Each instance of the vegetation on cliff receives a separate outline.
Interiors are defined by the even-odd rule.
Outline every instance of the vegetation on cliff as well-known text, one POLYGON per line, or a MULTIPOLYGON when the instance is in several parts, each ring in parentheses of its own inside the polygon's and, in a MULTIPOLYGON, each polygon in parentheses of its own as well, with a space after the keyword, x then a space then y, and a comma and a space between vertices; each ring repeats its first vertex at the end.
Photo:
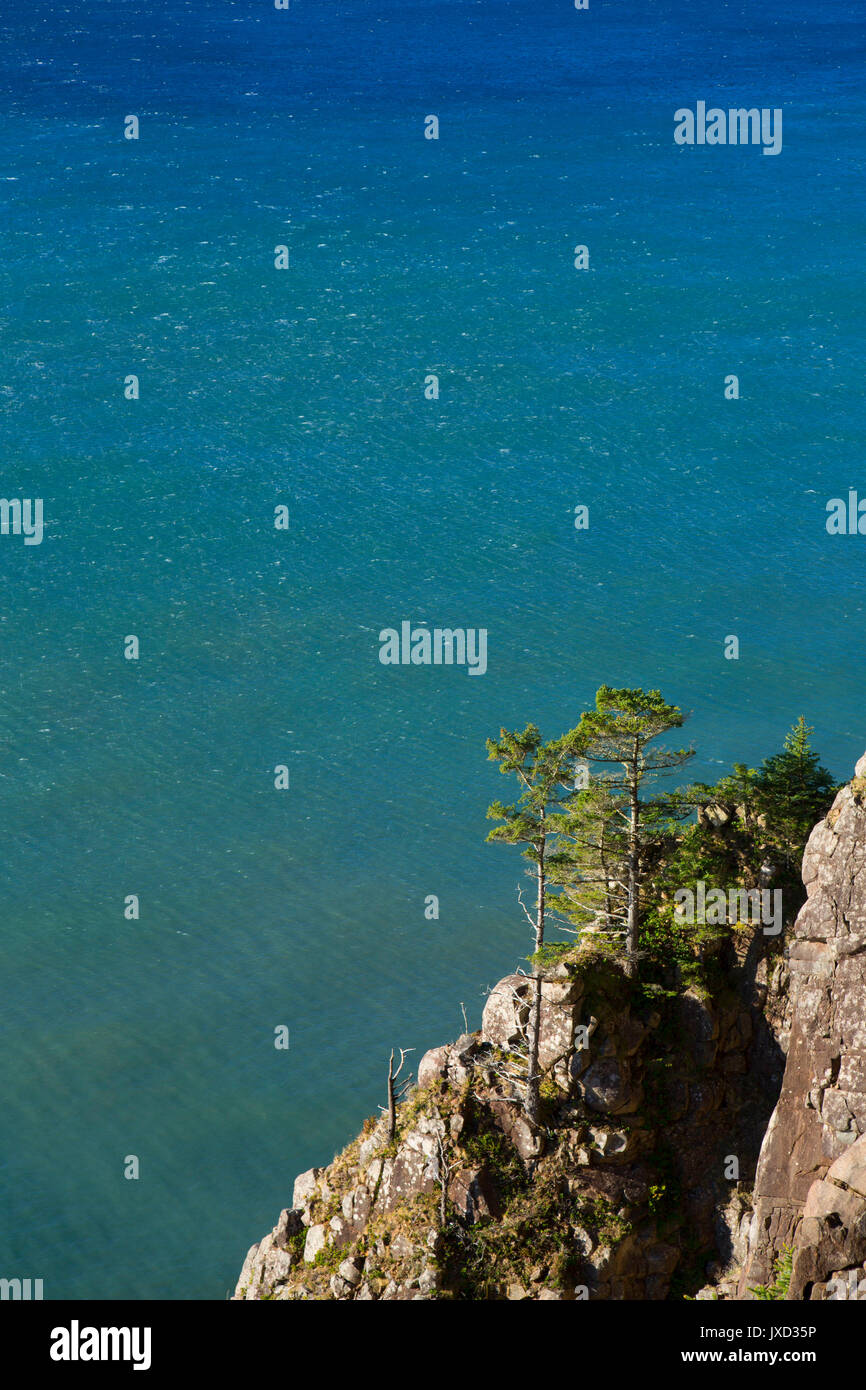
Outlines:
POLYGON ((520 903, 533 931, 534 1000, 528 1031, 525 1095, 526 1116, 535 1121, 539 1106, 538 1019, 542 975, 570 946, 547 941, 546 927, 595 939, 597 948, 619 957, 626 973, 670 988, 709 987, 713 957, 733 934, 762 921, 770 893, 779 910, 771 934, 779 936, 783 920, 792 921, 804 898, 798 870, 809 831, 830 807, 837 788, 810 745, 811 730, 802 715, 784 740, 784 748, 753 769, 739 763, 715 785, 697 783, 674 790, 658 790, 658 779, 694 758, 694 748, 660 749, 654 741, 685 723, 686 715, 655 691, 600 687, 594 709, 583 712, 576 727, 548 743, 531 723, 520 733, 502 729, 498 740, 487 740, 488 757, 519 781, 519 798, 513 805, 495 801, 486 814, 500 822, 487 839, 522 846, 535 884, 535 903, 528 909, 518 889, 520 903), (684 912, 677 896, 700 885, 700 904, 716 893, 715 909, 684 912))
MULTIPOLYGON (((743 1212, 764 1127, 778 1091, 780 1053, 764 1008, 782 964, 769 971, 779 939, 760 917, 678 913, 678 896, 701 882, 711 892, 786 893, 785 918, 793 917, 803 893, 793 874, 811 825, 828 810, 834 785, 808 744, 811 732, 801 718, 778 752, 754 770, 739 764, 716 784, 659 791, 656 778, 690 760, 694 750, 648 746, 685 719, 655 691, 600 689, 595 706, 568 734, 546 743, 533 725, 488 742, 488 754, 520 784, 515 804, 493 803, 489 815, 500 822, 489 838, 521 847, 534 880, 535 902, 523 908, 533 930, 532 971, 500 980, 487 999, 481 1031, 424 1054, 416 1085, 399 1105, 392 1053, 386 1108, 331 1165, 302 1175, 276 1229, 247 1255, 236 1298, 388 1299, 661 1298, 696 1294, 705 1280, 708 1260, 719 1258, 718 1215, 726 1203, 743 1212), (548 925, 569 939, 550 943, 548 925)), ((780 1280, 758 1296, 779 1297, 780 1280)))

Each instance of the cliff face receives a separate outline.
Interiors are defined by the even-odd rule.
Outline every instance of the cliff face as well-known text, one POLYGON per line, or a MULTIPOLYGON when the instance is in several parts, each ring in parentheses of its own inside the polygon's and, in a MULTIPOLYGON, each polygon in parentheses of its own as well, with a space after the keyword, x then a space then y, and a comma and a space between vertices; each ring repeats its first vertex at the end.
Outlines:
POLYGON ((385 1121, 368 1121, 358 1139, 329 1165, 301 1175, 275 1229, 247 1254, 235 1299, 578 1299, 751 1298, 750 1288, 771 1282, 779 1254, 793 1247, 791 1299, 866 1296, 866 756, 824 820, 813 830, 803 864, 808 897, 785 950, 757 930, 703 965, 704 987, 664 987, 626 980, 617 961, 589 945, 574 950, 543 981, 541 1033, 543 1115, 535 1127, 522 1114, 516 1081, 526 1037, 531 981, 520 973, 503 979, 489 995, 480 1032, 428 1052, 418 1067, 418 1084, 400 1110, 396 1136, 389 1142, 385 1121))
POLYGON ((736 1232, 749 1217, 746 1203, 730 1160, 752 1167, 781 1076, 781 1055, 762 1013, 768 960, 751 948, 743 959, 717 963, 721 985, 712 998, 693 988, 669 991, 628 981, 617 962, 586 948, 575 952, 543 982, 541 1061, 545 1073, 542 1123, 534 1128, 523 1115, 513 1078, 525 1039, 532 982, 520 973, 502 980, 489 995, 481 1031, 427 1053, 418 1067, 418 1086, 400 1110, 396 1139, 389 1144, 385 1122, 368 1121, 362 1136, 329 1166, 302 1174, 276 1228, 247 1254, 235 1299, 664 1299, 677 1284, 692 1292, 703 1280, 708 1258, 729 1263, 731 1240, 720 1209, 736 1232))
POLYGON ((788 953, 791 978, 791 1032, 782 1090, 763 1141, 754 1190, 754 1209, 739 1296, 748 1296, 748 1286, 768 1282, 775 1261, 787 1245, 795 1250, 789 1299, 834 1297, 831 1281, 842 1273, 846 1288, 855 1286, 863 1274, 866 1255, 866 1137, 866 1039, 866 756, 857 764, 855 780, 839 793, 826 819, 815 827, 804 855, 803 876, 808 898, 797 919, 788 953))

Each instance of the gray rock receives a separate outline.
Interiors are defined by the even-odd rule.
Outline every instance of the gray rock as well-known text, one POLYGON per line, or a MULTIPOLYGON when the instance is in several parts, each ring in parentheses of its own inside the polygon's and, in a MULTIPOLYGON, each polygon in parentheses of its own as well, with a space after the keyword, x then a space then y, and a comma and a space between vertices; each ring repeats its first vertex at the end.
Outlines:
POLYGON ((323 1224, 316 1224, 308 1227, 304 1248, 303 1258, 306 1263, 312 1263, 320 1251, 324 1249, 327 1242, 328 1228, 323 1224))
POLYGON ((424 1089, 436 1081, 444 1081, 450 1052, 450 1048, 446 1045, 431 1049, 422 1057, 417 1070, 417 1079, 419 1088, 424 1089))
POLYGON ((640 1088, 632 1085, 627 1060, 619 1061, 614 1057, 600 1059, 591 1065, 583 1075, 578 1084, 587 1106, 594 1111, 602 1113, 619 1114, 634 1112, 639 1106, 642 1097, 640 1088))
MULTIPOLYGON (((862 785, 854 784, 841 789, 827 817, 812 830, 803 860, 803 879, 809 897, 798 915, 789 949, 791 1026, 782 1091, 765 1134, 754 1186, 755 1209, 738 1297, 746 1298, 749 1286, 769 1283, 782 1246, 791 1243, 807 1203, 827 1195, 819 1182, 838 1159, 859 1153, 860 1135, 866 1131, 866 813, 862 785)), ((796 1281, 792 1278, 792 1297, 801 1297, 809 1284, 820 1285, 833 1243, 818 1231, 816 1211, 797 1236, 796 1281)), ((858 761, 858 778, 866 773, 866 756, 858 761)))
POLYGON ((802 1220, 796 1233, 792 1274, 788 1296, 793 1300, 813 1297, 813 1285, 828 1283, 838 1272, 866 1261, 866 1136, 855 1141, 830 1167, 825 1177, 812 1183, 804 1205, 802 1220))
POLYGON ((292 1208, 305 1212, 313 1198, 319 1194, 319 1179, 324 1170, 320 1168, 313 1168, 301 1174, 295 1180, 293 1192, 292 1208))
POLYGON ((461 1170, 452 1176, 448 1188, 448 1197, 456 1209, 465 1218, 474 1223, 486 1217, 497 1216, 502 1212, 494 1187, 486 1170, 483 1166, 461 1170))
POLYGON ((339 1274, 344 1281, 350 1286, 354 1287, 360 1284, 362 1279, 362 1273, 360 1263, 356 1260, 350 1259, 346 1259, 339 1266, 339 1274))
POLYGON ((290 1238, 298 1234, 303 1228, 302 1214, 299 1210, 289 1209, 284 1209, 281 1214, 273 1233, 275 1244, 282 1248, 286 1247, 290 1238))
POLYGON ((482 1037, 483 1041, 499 1047, 507 1048, 525 1039, 526 1027, 528 1021, 531 980, 526 976, 514 974, 500 981, 491 992, 486 1002, 482 1018, 482 1037))

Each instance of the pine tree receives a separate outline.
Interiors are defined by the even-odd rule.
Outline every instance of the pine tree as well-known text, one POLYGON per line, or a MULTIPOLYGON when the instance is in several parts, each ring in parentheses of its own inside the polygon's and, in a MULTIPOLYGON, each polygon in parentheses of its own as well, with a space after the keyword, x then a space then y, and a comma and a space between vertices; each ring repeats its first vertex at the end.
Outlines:
POLYGON ((561 860, 558 839, 575 795, 575 731, 545 744, 537 727, 530 724, 520 733, 500 729, 500 740, 487 740, 488 759, 499 761, 501 773, 516 775, 521 789, 518 801, 511 805, 496 801, 488 808, 487 817, 503 822, 486 837, 491 841, 525 845, 524 855, 534 866, 531 871, 536 883, 536 901, 533 913, 521 903, 534 932, 533 983, 528 1032, 528 1067, 525 1108, 528 1119, 537 1123, 540 1097, 539 1048, 541 1005, 540 956, 544 945, 549 873, 558 873, 561 860))
POLYGON ((595 710, 584 712, 574 733, 579 754, 595 764, 622 770, 601 773, 600 778, 610 795, 624 799, 620 814, 626 825, 625 869, 626 889, 626 972, 635 975, 642 884, 647 874, 651 847, 669 836, 671 815, 678 814, 676 799, 657 796, 642 798, 641 793, 647 779, 682 765, 694 756, 694 749, 668 750, 648 747, 657 737, 672 729, 681 727, 686 717, 679 708, 664 701, 658 689, 646 692, 640 688, 612 688, 604 684, 597 692, 595 710))
POLYGON ((818 755, 812 751, 810 739, 815 730, 807 725, 802 714, 785 738, 783 751, 764 760, 755 779, 756 801, 772 846, 788 868, 798 871, 803 847, 814 824, 824 816, 838 788, 829 772, 821 766, 818 755))
POLYGON ((549 873, 549 882, 561 889, 554 901, 556 910, 566 921, 565 929, 625 934, 628 906, 627 873, 627 852, 628 814, 624 797, 612 790, 603 779, 594 781, 576 797, 562 824, 557 858, 549 873))

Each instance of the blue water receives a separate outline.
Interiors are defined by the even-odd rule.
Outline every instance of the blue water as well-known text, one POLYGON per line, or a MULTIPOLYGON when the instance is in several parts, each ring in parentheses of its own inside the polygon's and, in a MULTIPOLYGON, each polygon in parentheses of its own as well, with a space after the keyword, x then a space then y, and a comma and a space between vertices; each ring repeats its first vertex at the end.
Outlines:
POLYGON ((0 536, 0 876, 3 1080, 0 1084, 0 1276, 44 1278, 46 1298, 220 1298, 235 1283, 246 1248, 271 1228, 299 1170, 331 1159, 377 1106, 390 1047, 427 1048, 479 1023, 485 990, 530 949, 515 895, 520 860, 485 840, 485 807, 504 787, 483 749, 486 736, 533 719, 551 736, 573 725, 601 682, 655 686, 692 713, 696 777, 768 755, 803 712, 825 762, 842 778, 866 747, 862 691, 866 538, 827 536, 825 502, 866 484, 862 414, 864 38, 856 4, 593 1, 587 13, 556 0, 295 0, 286 14, 262 0, 6 3, 0 23, 2 83, 2 496, 44 498, 44 543, 0 536), (406 620, 489 630, 489 672, 380 665, 377 632, 406 620), (784 151, 674 146, 673 111, 697 102, 784 108, 784 151), (741 400, 724 401, 724 376, 740 375, 741 400), (577 243, 590 246, 590 272, 572 268, 577 243), (290 532, 272 527, 277 503, 290 505, 290 532), (290 271, 273 269, 274 246, 290 246, 290 271), (441 118, 439 142, 422 138, 426 114, 441 118), (424 376, 441 376, 440 400, 424 400, 424 376), (125 635, 140 637, 140 661, 123 660, 125 635), (740 661, 722 659, 727 634, 740 636, 740 661), (127 374, 140 375, 141 400, 123 399, 127 374), (576 504, 590 506, 590 530, 573 530, 576 504), (122 139, 128 113, 141 118, 140 140, 122 139), (123 919, 128 893, 141 898, 140 921, 123 919), (290 1027, 289 1052, 273 1049, 276 1025, 290 1027), (290 790, 273 789, 278 763, 290 767, 290 790), (441 898, 439 922, 423 917, 429 893, 441 898))

